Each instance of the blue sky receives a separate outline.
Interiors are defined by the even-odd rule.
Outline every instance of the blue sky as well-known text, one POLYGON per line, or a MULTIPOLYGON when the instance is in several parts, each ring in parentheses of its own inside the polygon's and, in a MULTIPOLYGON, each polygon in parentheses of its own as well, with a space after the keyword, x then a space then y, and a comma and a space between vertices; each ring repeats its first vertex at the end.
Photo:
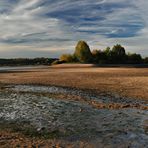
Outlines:
POLYGON ((57 57, 63 53, 72 53, 78 40, 86 40, 92 49, 103 49, 108 46, 112 47, 113 45, 118 43, 123 45, 128 52, 135 52, 140 53, 144 56, 148 56, 148 0, 80 0, 0 0, 0 58, 28 57, 57 57))

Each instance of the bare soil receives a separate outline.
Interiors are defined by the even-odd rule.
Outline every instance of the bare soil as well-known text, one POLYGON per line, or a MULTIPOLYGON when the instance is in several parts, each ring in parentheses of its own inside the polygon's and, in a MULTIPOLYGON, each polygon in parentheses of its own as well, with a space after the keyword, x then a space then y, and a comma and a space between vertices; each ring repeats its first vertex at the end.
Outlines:
POLYGON ((118 94, 118 95, 122 96, 135 98, 148 100, 148 68, 104 68, 94 67, 93 65, 85 64, 87 65, 79 64, 62 64, 64 65, 60 65, 49 67, 38 68, 32 69, 27 69, 19 71, 20 70, 4 71, 0 73, 0 83, 11 84, 30 84, 51 85, 62 86, 76 88, 93 90, 99 93, 102 92, 118 94))
POLYGON ((92 65, 77 65, 69 64, 67 65, 60 65, 49 67, 43 67, 24 69, 8 69, 0 72, 0 147, 4 148, 19 147, 49 147, 56 148, 65 147, 76 148, 80 147, 85 148, 121 147, 125 148, 130 147, 146 147, 148 139, 148 72, 148 68, 103 68, 95 67, 92 65))

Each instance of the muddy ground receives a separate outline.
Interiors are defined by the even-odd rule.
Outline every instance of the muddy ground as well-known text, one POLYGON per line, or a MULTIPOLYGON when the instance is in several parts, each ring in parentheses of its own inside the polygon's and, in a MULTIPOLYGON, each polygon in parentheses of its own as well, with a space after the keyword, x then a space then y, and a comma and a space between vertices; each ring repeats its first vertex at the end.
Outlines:
POLYGON ((69 68, 65 67, 63 68, 55 67, 50 69, 45 68, 41 69, 35 69, 26 71, 3 71, 0 75, 0 83, 1 81, 0 90, 0 147, 19 147, 23 146, 30 147, 90 147, 94 148, 113 147, 119 147, 123 148, 130 147, 136 148, 147 147, 148 143, 148 116, 147 83, 147 69, 143 69, 109 68, 110 69, 89 67, 69 68), (130 95, 133 93, 139 91, 140 88, 141 94, 139 95, 130 95), (125 82, 121 81, 117 83, 118 78, 123 79, 129 79, 125 82), (119 91, 122 87, 123 94, 119 91), (124 95, 128 89, 127 95, 124 95), (123 86, 126 85, 127 89, 123 86))

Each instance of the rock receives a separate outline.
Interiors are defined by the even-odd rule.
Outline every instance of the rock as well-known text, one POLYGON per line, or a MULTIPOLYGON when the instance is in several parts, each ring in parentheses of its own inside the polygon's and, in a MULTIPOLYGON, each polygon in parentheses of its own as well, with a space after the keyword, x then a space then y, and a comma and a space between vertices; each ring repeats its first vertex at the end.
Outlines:
POLYGON ((41 132, 41 131, 45 130, 45 127, 39 127, 37 130, 37 132, 41 132))

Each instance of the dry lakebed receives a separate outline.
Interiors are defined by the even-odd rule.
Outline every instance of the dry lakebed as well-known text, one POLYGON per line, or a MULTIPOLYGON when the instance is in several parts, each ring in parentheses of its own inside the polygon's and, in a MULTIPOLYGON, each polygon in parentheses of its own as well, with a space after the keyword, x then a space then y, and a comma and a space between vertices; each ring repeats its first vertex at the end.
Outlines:
POLYGON ((66 86, 35 84, 15 84, 12 82, 11 84, 5 83, 1 83, 0 88, 0 147, 65 147, 85 147, 100 148, 109 147, 114 148, 118 147, 123 148, 144 148, 148 147, 148 99, 138 99, 133 97, 116 94, 110 91, 97 93, 97 91, 91 91, 93 90, 66 86))

